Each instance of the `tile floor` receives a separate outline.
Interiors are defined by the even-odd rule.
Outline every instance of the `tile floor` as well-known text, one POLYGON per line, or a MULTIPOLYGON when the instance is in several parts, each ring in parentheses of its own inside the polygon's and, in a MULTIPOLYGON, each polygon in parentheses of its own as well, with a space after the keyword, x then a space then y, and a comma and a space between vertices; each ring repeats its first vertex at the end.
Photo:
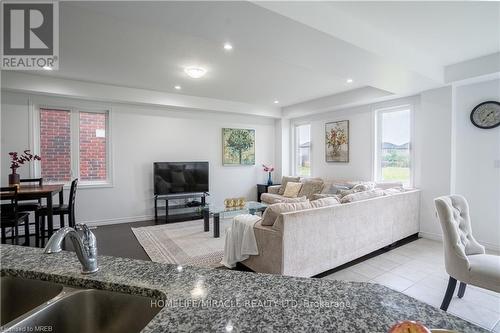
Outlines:
MULTIPOLYGON (((377 283, 381 284, 439 308, 448 282, 448 276, 445 272, 443 250, 440 242, 423 239, 415 241, 327 276, 324 278, 352 281, 377 283)), ((467 286, 465 295, 461 300, 455 295, 450 304, 448 312, 497 333, 500 333, 500 294, 471 286, 467 286)))

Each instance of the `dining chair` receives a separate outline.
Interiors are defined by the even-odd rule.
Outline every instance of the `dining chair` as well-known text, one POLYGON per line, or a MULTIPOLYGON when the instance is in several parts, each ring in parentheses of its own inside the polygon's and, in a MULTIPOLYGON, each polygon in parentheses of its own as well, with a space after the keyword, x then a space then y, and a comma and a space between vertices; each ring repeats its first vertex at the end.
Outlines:
MULTIPOLYGON (((30 201, 22 201, 18 203, 18 208, 19 212, 26 212, 35 211, 40 208, 42 204, 42 201, 43 200, 39 199, 35 201, 34 200, 30 201)), ((34 185, 39 186, 43 186, 43 178, 26 178, 24 179, 20 179, 20 182, 21 186, 24 184, 34 185)))
MULTIPOLYGON (((68 224, 71 228, 75 226, 75 208, 76 192, 78 183, 78 179, 74 179, 71 184, 68 204, 54 205, 52 210, 54 215, 60 215, 60 221, 59 228, 65 227, 64 216, 68 214, 68 224)), ((35 218, 40 229, 40 237, 43 247, 45 244, 45 237, 50 238, 51 235, 46 235, 46 220, 45 218, 48 214, 48 210, 46 205, 44 205, 35 212, 35 218)), ((58 230, 54 228, 53 231, 58 230)))
POLYGON ((445 295, 440 308, 446 312, 454 293, 456 286, 458 280, 460 284, 457 296, 461 298, 464 296, 467 284, 498 292, 500 292, 500 256, 485 254, 485 248, 476 241, 472 234, 471 223, 468 203, 464 197, 459 195, 440 196, 434 200, 443 234, 443 241, 446 271, 449 276, 449 280, 445 295))
POLYGON ((25 244, 23 245, 29 246, 30 241, 29 230, 29 213, 23 212, 18 212, 18 188, 15 186, 11 187, 1 187, 0 192, 4 193, 11 197, 9 206, 5 206, 2 208, 0 216, 1 216, 0 226, 1 230, 1 243, 4 244, 7 242, 7 228, 11 228, 11 240, 12 244, 19 245, 19 225, 22 224, 24 225, 24 230, 25 244))

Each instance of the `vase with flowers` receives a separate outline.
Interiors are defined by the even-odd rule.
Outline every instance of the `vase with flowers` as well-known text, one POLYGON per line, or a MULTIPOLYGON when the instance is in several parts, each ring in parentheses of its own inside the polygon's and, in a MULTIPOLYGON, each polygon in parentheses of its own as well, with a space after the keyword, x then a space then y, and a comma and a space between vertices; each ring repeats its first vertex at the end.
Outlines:
POLYGON ((268 173, 268 179, 267 184, 268 186, 272 186, 273 185, 272 176, 272 172, 274 171, 274 167, 272 166, 267 166, 263 164, 263 171, 268 173))
POLYGON ((31 153, 30 150, 24 150, 22 154, 20 154, 17 152, 9 152, 11 163, 10 168, 12 172, 9 176, 9 185, 18 187, 20 183, 20 175, 16 172, 19 167, 33 160, 41 160, 41 157, 37 155, 31 153))

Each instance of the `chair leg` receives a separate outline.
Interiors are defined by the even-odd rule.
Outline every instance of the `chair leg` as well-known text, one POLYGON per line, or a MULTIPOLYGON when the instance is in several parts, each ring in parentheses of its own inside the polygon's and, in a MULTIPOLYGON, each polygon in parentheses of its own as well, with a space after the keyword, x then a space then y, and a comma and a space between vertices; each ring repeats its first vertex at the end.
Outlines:
POLYGON ((40 237, 41 241, 41 247, 44 247, 45 245, 45 236, 46 238, 45 229, 45 216, 43 215, 40 217, 41 223, 40 225, 41 229, 40 237))
POLYGON ((38 214, 35 214, 35 246, 38 247, 40 246, 40 222, 39 220, 40 218, 38 214))
POLYGON ((16 245, 19 245, 19 230, 17 222, 13 228, 12 235, 12 243, 16 245))
POLYGON ((24 224, 25 242, 24 246, 29 246, 30 244, 29 226, 29 215, 27 215, 24 219, 24 224))
POLYGON ((65 219, 64 214, 61 214, 59 215, 60 219, 60 228, 63 228, 65 225, 65 219))
POLYGON ((444 298, 441 305, 440 309, 446 312, 453 296, 456 286, 457 280, 450 276, 448 284, 444 298))
POLYGON ((462 282, 460 282, 459 288, 457 296, 460 298, 462 298, 464 296, 467 284, 462 282))
POLYGON ((2 227, 1 230, 1 242, 2 244, 6 244, 6 238, 7 240, 6 233, 6 227, 2 227))

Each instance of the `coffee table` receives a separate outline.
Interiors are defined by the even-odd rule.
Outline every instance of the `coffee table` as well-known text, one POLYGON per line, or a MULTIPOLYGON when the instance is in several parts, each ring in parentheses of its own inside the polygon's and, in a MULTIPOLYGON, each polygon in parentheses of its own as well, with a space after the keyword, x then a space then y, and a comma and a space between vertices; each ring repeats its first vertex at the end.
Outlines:
POLYGON ((250 214, 254 215, 258 212, 263 212, 267 208, 266 204, 254 201, 248 201, 244 206, 236 207, 231 207, 208 205, 203 208, 204 226, 204 231, 207 232, 209 231, 210 217, 213 216, 214 227, 213 234, 214 238, 220 237, 220 220, 221 216, 224 218, 241 214, 250 214))

